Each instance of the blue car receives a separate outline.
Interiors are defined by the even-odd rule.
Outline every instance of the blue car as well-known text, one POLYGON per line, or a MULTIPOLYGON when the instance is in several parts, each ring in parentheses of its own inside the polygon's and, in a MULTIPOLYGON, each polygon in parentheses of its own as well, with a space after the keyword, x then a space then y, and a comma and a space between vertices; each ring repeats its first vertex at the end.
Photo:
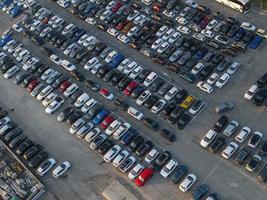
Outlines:
POLYGON ((138 131, 137 133, 136 129, 130 128, 122 137, 120 141, 122 144, 126 146, 127 145, 138 135, 138 131))
POLYGON ((10 35, 9 35, 1 39, 0 40, 0 47, 2 47, 8 42, 12 39, 10 35))
POLYGON ((195 55, 195 57, 199 60, 201 60, 208 52, 208 48, 204 47, 202 47, 198 49, 195 55))
POLYGON ((14 1, 12 0, 3 0, 0 4, 0 8, 1 10, 4 6, 9 5, 14 1))
POLYGON ((11 10, 10 15, 13 19, 14 18, 18 16, 20 13, 21 15, 22 10, 21 6, 16 6, 11 10))
POLYGON ((109 65, 111 68, 115 68, 124 60, 124 56, 121 55, 121 54, 117 54, 119 55, 115 56, 109 64, 109 65))
POLYGON ((234 40, 239 41, 245 36, 246 32, 243 28, 240 28, 238 32, 234 35, 234 40))
POLYGON ((263 39, 261 36, 258 35, 253 38, 253 39, 249 44, 249 48, 255 49, 259 46, 263 39))
POLYGON ((102 109, 93 119, 94 120, 92 120, 95 125, 97 125, 101 123, 110 113, 110 111, 106 109, 102 109))

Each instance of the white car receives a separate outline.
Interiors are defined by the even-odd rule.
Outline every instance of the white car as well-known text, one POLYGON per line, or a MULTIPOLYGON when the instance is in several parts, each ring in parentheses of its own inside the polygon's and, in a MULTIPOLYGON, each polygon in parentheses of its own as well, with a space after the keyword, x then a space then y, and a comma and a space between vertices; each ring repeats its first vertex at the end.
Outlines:
POLYGON ((119 126, 119 127, 113 134, 114 139, 119 140, 124 134, 124 132, 125 134, 130 127, 131 129, 131 125, 129 123, 125 122, 125 123, 119 126))
POLYGON ((200 144, 203 148, 207 148, 212 141, 214 140, 217 135, 217 132, 213 131, 215 130, 210 129, 203 137, 200 142, 200 144))
POLYGON ((121 122, 117 120, 114 120, 108 127, 105 131, 105 132, 107 135, 111 135, 118 129, 121 124, 121 122))
POLYGON ((129 21, 133 21, 139 14, 139 11, 135 10, 133 12, 127 16, 127 20, 129 21))
POLYGON ((97 104, 97 101, 93 98, 89 99, 82 107, 81 110, 83 113, 87 113, 93 106, 97 104))
POLYGON ((159 151, 157 149, 153 148, 154 149, 150 150, 150 152, 146 155, 145 160, 146 163, 151 164, 153 160, 155 160, 159 154, 159 151))
POLYGON ((56 99, 50 103, 48 107, 46 108, 45 112, 48 114, 52 114, 64 103, 64 99, 63 98, 58 96, 57 98, 56 96, 56 99))
POLYGON ((88 24, 92 25, 96 25, 96 20, 95 19, 91 17, 87 17, 85 20, 88 24))
POLYGON ((31 69, 33 65, 37 63, 38 61, 39 63, 39 59, 35 57, 31 57, 23 66, 23 68, 22 66, 23 70, 27 71, 31 69))
POLYGON ((186 25, 188 22, 188 20, 183 17, 179 16, 176 18, 176 20, 177 22, 182 25, 186 25))
POLYGON ((89 143, 97 137, 101 132, 101 130, 97 127, 93 128, 85 137, 85 141, 89 143))
POLYGON ((80 127, 76 133, 76 136, 81 139, 90 131, 91 131, 91 130, 94 126, 95 125, 91 122, 89 122, 80 127))
POLYGON ((42 74, 41 79, 41 80, 46 81, 48 78, 54 71, 54 70, 50 68, 48 69, 42 74))
POLYGON ((164 42, 158 47, 157 52, 159 54, 161 54, 165 52, 170 46, 171 45, 167 42, 164 42))
POLYGON ((108 32, 111 36, 116 37, 120 34, 119 33, 116 29, 111 27, 112 28, 108 28, 107 30, 107 34, 108 32))
POLYGON ((197 179, 196 175, 192 173, 190 173, 190 175, 189 173, 185 179, 184 177, 184 180, 180 183, 179 188, 182 192, 187 192, 196 181, 197 179))
POLYGON ((103 158, 105 162, 110 162, 118 155, 121 150, 121 147, 118 145, 114 145, 114 146, 110 148, 104 156, 103 158))
POLYGON ((141 74, 144 69, 142 69, 144 68, 138 65, 130 74, 129 77, 133 79, 134 79, 141 74))
POLYGON ((245 99, 247 100, 251 100, 258 90, 258 86, 254 84, 247 90, 247 91, 244 96, 245 99))
POLYGON ((143 83, 144 86, 149 87, 158 77, 158 76, 155 72, 151 72, 145 79, 143 83))
POLYGON ((77 132, 85 123, 85 121, 81 118, 80 118, 76 120, 71 126, 69 130, 70 133, 73 134, 77 132))
POLYGON ((138 120, 142 120, 144 117, 144 116, 141 112, 136 109, 132 107, 129 107, 127 111, 129 115, 133 117, 138 120))
POLYGON ((89 60, 87 62, 84 67, 86 70, 90 70, 96 65, 100 63, 99 59, 96 57, 94 57, 89 60))
POLYGON ((175 17, 175 13, 173 11, 169 10, 164 10, 163 13, 163 15, 167 16, 165 17, 174 18, 175 17))
POLYGON ((37 96, 37 100, 40 100, 38 101, 42 100, 52 92, 54 88, 52 86, 48 85, 46 87, 41 90, 41 91, 37 96))
POLYGON ((231 75, 235 73, 240 67, 240 63, 239 63, 235 61, 229 66, 228 70, 227 68, 227 73, 231 75))
POLYGON ((180 25, 182 26, 178 26, 177 29, 178 31, 186 35, 188 35, 192 32, 191 31, 188 27, 184 26, 180 25))
POLYGON ((38 167, 37 171, 38 175, 43 176, 56 164, 56 160, 52 158, 49 159, 45 161, 38 167))
POLYGON ((256 26, 252 24, 247 22, 243 22, 241 25, 241 27, 245 29, 245 30, 252 31, 252 32, 256 30, 256 26))
POLYGON ((215 19, 212 20, 207 24, 206 29, 211 30, 218 24, 218 21, 215 19))
POLYGON ((83 106, 90 98, 90 96, 86 93, 84 93, 80 95, 77 99, 74 104, 75 107, 79 108, 83 106))
POLYGON ((159 47, 164 41, 162 38, 157 38, 159 39, 155 40, 151 46, 152 51, 153 50, 157 50, 159 47))
POLYGON ((165 41, 167 41, 170 37, 175 31, 175 30, 171 28, 163 34, 161 38, 165 41))
POLYGON ((117 37, 119 41, 125 44, 129 43, 130 41, 130 40, 126 35, 122 34, 119 34, 121 35, 117 35, 119 36, 117 37))
POLYGON ((144 167, 142 164, 138 163, 132 168, 133 169, 129 172, 128 177, 130 180, 133 180, 143 171, 144 167))
POLYGON ((133 61, 127 65, 124 69, 123 73, 126 73, 124 74, 129 75, 134 69, 138 67, 138 64, 134 61, 133 61))
POLYGON ((61 65, 62 60, 56 55, 55 54, 51 54, 50 56, 50 60, 56 64, 59 65, 61 65))
POLYGON ((137 99, 136 102, 138 105, 142 105, 151 95, 151 92, 149 90, 145 90, 137 99))
POLYGON ((43 103, 42 101, 43 106, 47 107, 54 99, 55 101, 55 99, 57 96, 57 94, 53 92, 51 93, 47 96, 46 97, 43 101, 43 103))
POLYGON ((173 97, 174 99, 174 97, 178 92, 179 90, 175 87, 174 86, 165 94, 164 99, 168 101, 170 101, 173 97))
POLYGON ((106 56, 105 61, 107 63, 109 63, 119 54, 114 50, 112 51, 106 56))
POLYGON ((171 44, 175 43, 178 39, 180 36, 181 38, 181 34, 180 33, 176 31, 177 32, 175 32, 169 37, 168 42, 171 44))
POLYGON ((124 70, 126 67, 127 66, 132 62, 133 62, 131 59, 127 58, 125 58, 120 64, 117 68, 119 71, 124 71, 124 70))
POLYGON ((24 30, 22 27, 17 24, 13 24, 15 25, 12 25, 12 29, 17 32, 20 33, 24 30))
POLYGON ((229 158, 235 153, 238 148, 239 147, 237 143, 233 142, 229 143, 231 144, 227 144, 229 145, 223 150, 221 154, 223 158, 227 159, 231 159, 229 158))
POLYGON ((216 35, 210 30, 206 29, 207 30, 202 30, 201 33, 205 36, 211 39, 212 38, 216 35))
POLYGON ((17 66, 15 65, 13 66, 5 72, 4 77, 6 79, 8 79, 12 77, 19 72, 20 68, 17 66))
POLYGON ((89 35, 85 33, 85 34, 81 36, 77 42, 79 42, 77 43, 82 45, 86 40, 89 36, 89 35))
POLYGON ((133 27, 128 31, 126 35, 131 38, 131 37, 135 36, 133 35, 139 31, 139 28, 136 26, 133 27))
POLYGON ((176 160, 172 159, 161 169, 160 174, 162 176, 165 178, 167 178, 172 171, 177 167, 178 163, 178 161, 176 160))
POLYGON ((112 164, 114 165, 112 166, 119 167, 123 161, 127 159, 127 158, 130 154, 129 151, 125 150, 124 150, 120 151, 120 153, 114 158, 116 159, 114 159, 112 164))
POLYGON ((203 91, 209 94, 212 93, 213 89, 214 88, 210 85, 202 81, 201 81, 197 83, 197 87, 203 91))
POLYGON ((74 83, 73 83, 64 91, 63 95, 68 98, 69 97, 75 92, 79 89, 77 85, 74 83))
POLYGON ((263 134, 261 132, 255 131, 250 138, 248 142, 248 146, 252 148, 256 148, 261 141, 263 137, 263 134))
POLYGON ((206 40, 205 34, 204 36, 202 33, 194 33, 193 36, 193 38, 202 42, 205 42, 206 40))
POLYGON ((62 59, 60 63, 61 65, 62 66, 67 70, 71 72, 72 71, 76 70, 76 66, 67 60, 63 59, 63 61, 62 59))
POLYGON ((195 75, 199 74, 204 67, 204 64, 200 62, 196 64, 191 71, 191 74, 195 75))
POLYGON ((207 81, 208 84, 212 86, 218 79, 219 78, 219 74, 218 74, 215 72, 211 74, 207 81))
POLYGON ((156 32, 156 36, 159 37, 161 37, 168 29, 169 28, 165 25, 161 26, 159 30, 156 32))
POLYGON ((157 114, 166 104, 167 103, 166 100, 162 99, 161 99, 158 101, 152 106, 151 111, 153 113, 157 114))
POLYGON ((191 0, 187 0, 186 3, 188 5, 191 7, 196 8, 198 7, 198 3, 194 2, 196 1, 191 0))
POLYGON ((64 161, 63 163, 58 166, 53 170, 52 174, 55 178, 59 178, 60 177, 67 172, 67 170, 71 167, 71 163, 67 161, 64 161))
POLYGON ((227 73, 223 73, 225 74, 221 75, 221 77, 216 81, 215 86, 219 88, 221 88, 226 84, 230 77, 231 76, 227 73))
POLYGON ((236 134, 235 140, 240 143, 242 143, 248 136, 251 132, 251 129, 248 127, 243 127, 237 135, 236 134))

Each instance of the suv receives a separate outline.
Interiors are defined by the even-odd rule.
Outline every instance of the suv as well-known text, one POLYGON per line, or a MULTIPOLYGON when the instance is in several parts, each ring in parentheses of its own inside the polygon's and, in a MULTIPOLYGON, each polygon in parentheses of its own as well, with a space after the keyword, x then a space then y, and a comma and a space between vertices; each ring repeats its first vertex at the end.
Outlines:
POLYGON ((213 128, 214 131, 216 132, 220 132, 227 123, 228 121, 228 117, 224 115, 223 114, 215 124, 213 128))

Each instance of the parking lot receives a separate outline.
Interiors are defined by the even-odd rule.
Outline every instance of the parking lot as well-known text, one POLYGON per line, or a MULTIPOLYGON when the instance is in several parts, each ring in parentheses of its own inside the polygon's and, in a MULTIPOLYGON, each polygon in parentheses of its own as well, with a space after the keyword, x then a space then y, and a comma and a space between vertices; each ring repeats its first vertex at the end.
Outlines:
MULTIPOLYGON (((262 43, 257 50, 249 50, 234 57, 241 63, 241 67, 233 79, 228 83, 227 87, 216 91, 211 95, 206 95, 197 89, 195 85, 189 84, 174 74, 144 56, 137 51, 121 43, 117 39, 77 18, 56 4, 49 1, 40 1, 41 4, 67 21, 80 26, 99 39, 145 67, 156 72, 165 79, 171 80, 175 86, 185 88, 194 96, 201 99, 207 105, 183 131, 178 131, 176 127, 172 126, 156 117, 145 108, 139 107, 140 111, 147 116, 155 118, 162 128, 167 128, 172 132, 176 133, 177 141, 173 143, 166 142, 158 134, 132 118, 128 114, 85 86, 74 80, 83 90, 103 104, 120 118, 131 123, 133 127, 140 131, 146 138, 150 139, 163 150, 169 150, 174 158, 188 167, 190 172, 195 173, 198 177, 197 184, 206 183, 210 186, 210 190, 219 193, 223 199, 264 199, 266 195, 266 185, 258 183, 255 178, 255 174, 248 174, 243 167, 238 167, 231 163, 202 149, 198 144, 201 138, 219 117, 214 111, 215 106, 226 101, 230 101, 236 104, 235 109, 227 114, 230 118, 239 121, 241 126, 247 126, 265 133, 267 128, 263 122, 267 118, 267 114, 263 107, 256 107, 244 100, 243 95, 252 83, 265 72, 266 42, 262 43)), ((70 160, 73 165, 66 178, 57 181, 49 175, 44 177, 44 182, 48 185, 47 199, 93 199, 101 199, 101 192, 113 179, 118 177, 126 180, 129 187, 135 190, 139 199, 184 199, 188 199, 188 194, 182 194, 177 187, 165 180, 158 174, 153 177, 143 189, 138 189, 111 165, 103 164, 102 159, 77 138, 68 133, 68 128, 66 124, 57 122, 56 118, 58 111, 52 116, 45 114, 43 106, 29 95, 24 89, 1 77, 0 81, 1 87, 1 103, 10 109, 15 108, 11 115, 17 121, 21 122, 24 129, 36 140, 47 148, 58 160, 70 160)), ((35 56, 53 68, 67 74, 62 68, 53 64, 47 56, 31 40, 15 32, 13 36, 15 40, 20 41, 35 56)), ((86 77, 97 81, 101 86, 109 89, 115 96, 123 99, 133 106, 137 107, 133 99, 127 98, 120 92, 88 73, 86 77)), ((60 49, 53 48, 57 55, 63 58, 67 58, 60 49)), ((260 22, 267 18, 263 12, 261 19, 255 24, 263 26, 260 22)), ((1 26, 6 27, 7 20, 1 18, 1 26)), ((219 9, 219 4, 212 4, 212 8, 219 9)), ((254 22, 251 18, 252 12, 247 15, 248 20, 254 22)), ((228 9, 224 9, 228 15, 232 12, 228 9)))

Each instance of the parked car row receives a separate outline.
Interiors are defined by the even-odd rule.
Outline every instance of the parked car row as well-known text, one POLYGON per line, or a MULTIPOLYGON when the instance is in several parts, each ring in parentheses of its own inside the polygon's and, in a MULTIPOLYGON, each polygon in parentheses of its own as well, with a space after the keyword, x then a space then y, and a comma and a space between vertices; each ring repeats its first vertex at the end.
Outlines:
POLYGON ((152 2, 144 6, 135 2, 129 5, 114 1, 109 1, 99 5, 92 3, 69 4, 64 8, 91 24, 103 29, 109 34, 118 38, 118 40, 140 50, 147 56, 151 57, 156 62, 166 65, 167 68, 177 73, 181 71, 180 77, 192 83, 198 81, 197 87, 207 93, 213 92, 213 85, 221 89, 227 83, 229 79, 239 68, 240 64, 225 57, 222 53, 234 55, 241 47, 245 48, 248 46, 256 49, 262 40, 262 36, 257 35, 255 26, 245 22, 241 24, 235 19, 231 17, 224 20, 214 14, 207 8, 194 3, 197 7, 189 3, 184 4, 180 1, 175 1, 169 9, 164 10, 167 4, 157 2, 157 3, 152 2), (88 13, 82 14, 85 7, 89 9, 88 13), (222 52, 217 52, 219 48, 222 52), (211 47, 215 49, 210 50, 211 47))
MULTIPOLYGON (((6 116, 0 119, 0 137, 3 142, 8 145, 11 150, 31 168, 36 170, 37 174, 43 176, 52 169, 52 168, 56 163, 55 159, 51 158, 48 158, 48 154, 40 144, 36 143, 32 140, 25 134, 24 134, 22 129, 18 127, 16 123, 10 119, 10 117, 6 116)), ((58 166, 52 171, 52 175, 56 178, 60 177, 69 169, 71 165, 68 161, 64 161, 63 163, 58 166)))
MULTIPOLYGON (((24 0, 1 0, 0 3, 0 9, 7 14, 13 18, 17 17, 18 16, 26 9, 27 9, 27 5, 22 1, 24 0)), ((28 4, 31 6, 35 5, 36 4, 35 0, 27 0, 28 4)))
MULTIPOLYGON (((205 105, 202 101, 192 96, 188 95, 187 91, 174 86, 160 77, 154 72, 145 69, 137 63, 129 58, 125 58, 119 53, 103 43, 93 36, 83 31, 79 38, 70 41, 65 37, 65 42, 61 41, 62 42, 58 45, 57 41, 64 37, 62 34, 64 30, 64 28, 61 33, 57 35, 58 40, 53 40, 57 42, 53 44, 49 38, 50 44, 63 50, 64 54, 73 58, 72 53, 77 54, 77 52, 85 53, 84 56, 89 60, 85 63, 80 62, 80 64, 84 64, 84 69, 89 71, 106 82, 109 82, 123 92, 127 96, 132 96, 138 105, 143 105, 152 111, 152 113, 159 114, 166 106, 168 109, 164 116, 168 116, 176 107, 178 104, 179 113, 173 114, 169 122, 176 125, 176 121, 181 121, 177 125, 179 129, 183 129, 191 120, 193 116, 197 114, 205 105), (87 48, 93 48, 90 52, 87 48), (155 95, 151 92, 158 93, 155 95)), ((28 22, 26 26, 31 27, 32 31, 34 25, 28 22)), ((48 25, 50 22, 51 31, 53 28, 53 22, 48 21, 48 25)), ((108 90, 101 90, 102 94, 108 90)), ((108 98, 113 98, 110 93, 108 98)), ((67 23, 65 27, 69 26, 67 23)), ((58 60, 62 60, 59 57, 58 60)))
POLYGON ((267 106, 267 73, 265 73, 257 80, 255 84, 254 84, 248 89, 244 95, 244 98, 249 101, 252 101, 253 104, 257 106, 265 105, 266 108, 267 106))
MULTIPOLYGON (((260 166, 263 165, 263 160, 267 155, 267 141, 262 142, 264 134, 258 131, 252 132, 251 128, 247 127, 242 127, 238 132, 239 124, 236 120, 229 121, 228 116, 222 115, 215 124, 202 138, 200 142, 201 147, 205 148, 214 153, 221 151, 221 156, 226 159, 232 159, 235 154, 234 162, 239 165, 246 164, 246 169, 250 172, 254 172, 260 169, 260 166), (235 141, 231 142, 226 145, 227 142, 225 137, 230 137, 235 134, 236 133, 235 137, 235 141), (254 154, 253 150, 260 146, 260 143, 263 143, 259 149, 254 154), (247 145, 242 145, 247 139, 247 145)), ((263 174, 266 174, 266 167, 263 167, 259 174, 258 178, 263 182, 267 180, 267 176, 263 177, 263 174)))

